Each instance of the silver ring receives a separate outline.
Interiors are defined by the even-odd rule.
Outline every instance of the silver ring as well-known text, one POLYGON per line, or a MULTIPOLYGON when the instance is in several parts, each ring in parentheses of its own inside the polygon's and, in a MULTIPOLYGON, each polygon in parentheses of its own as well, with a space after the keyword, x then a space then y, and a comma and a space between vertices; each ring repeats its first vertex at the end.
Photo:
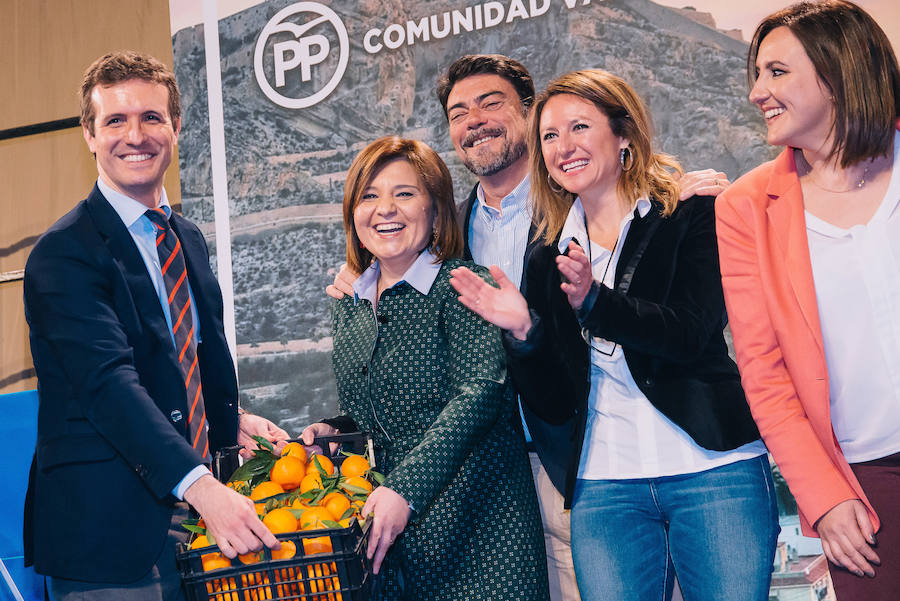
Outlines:
POLYGON ((715 177, 714 182, 715 186, 717 186, 717 187, 721 185, 717 177, 716 179, 715 177))
POLYGON ((575 283, 577 284, 575 285, 581 285, 582 282, 581 279, 577 279, 575 283))

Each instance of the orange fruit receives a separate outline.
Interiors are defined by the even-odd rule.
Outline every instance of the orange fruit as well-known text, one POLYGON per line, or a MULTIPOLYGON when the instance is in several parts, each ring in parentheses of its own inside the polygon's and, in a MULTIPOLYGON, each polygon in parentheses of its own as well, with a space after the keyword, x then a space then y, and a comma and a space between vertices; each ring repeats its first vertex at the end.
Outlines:
POLYGON ((196 549, 206 547, 211 545, 206 535, 199 535, 190 543, 190 549, 196 549))
POLYGON ((207 582, 207 591, 211 593, 215 592, 215 595, 209 595, 210 601, 242 601, 237 591, 236 578, 220 578, 207 582))
POLYGON ((317 464, 325 471, 326 475, 333 475, 335 471, 332 461, 326 456, 319 454, 315 454, 310 457, 307 464, 307 471, 314 471, 318 474, 318 469, 314 466, 317 464))
POLYGON ((293 456, 288 455, 277 460, 270 471, 270 480, 282 486, 283 490, 289 490, 297 488, 300 484, 306 472, 305 464, 298 458, 293 456))
MULTIPOLYGON (((276 586, 277 599, 290 599, 298 601, 304 601, 308 598, 298 596, 298 592, 301 596, 304 591, 302 583, 296 581, 299 573, 295 568, 283 568, 274 570, 276 583, 287 583, 282 585, 280 584, 276 586)), ((281 541, 283 545, 287 541, 281 541)))
POLYGON ((358 515, 361 513, 362 509, 365 504, 365 501, 361 499, 357 499, 352 501, 351 502, 351 506, 354 510, 354 515, 358 515))
POLYGON ((288 456, 292 456, 297 458, 305 464, 308 458, 306 450, 301 443, 294 442, 289 442, 282 451, 282 457, 288 456))
POLYGON ((245 565, 257 563, 262 559, 262 555, 260 551, 243 554, 238 556, 239 561, 245 565))
POLYGON ((346 511, 351 505, 350 501, 343 493, 337 492, 331 492, 324 497, 320 503, 321 506, 323 506, 330 511, 335 521, 336 521, 341 519, 346 511))
POLYGON ((269 481, 265 481, 258 484, 253 490, 250 495, 250 498, 255 501, 261 500, 271 496, 285 492, 283 487, 277 483, 269 481))
POLYGON ((308 500, 301 498, 296 498, 292 503, 290 507, 292 509, 299 510, 303 511, 313 506, 314 505, 309 504, 308 500))
POLYGON ((313 468, 304 476, 300 483, 299 490, 301 494, 314 489, 322 489, 323 485, 320 474, 313 468))
POLYGON ((304 554, 309 555, 324 553, 329 553, 333 551, 333 549, 330 537, 326 536, 319 536, 321 537, 308 538, 304 539, 303 542, 304 554))
POLYGON ((360 476, 353 476, 346 479, 341 486, 344 484, 353 486, 359 488, 364 489, 369 492, 373 491, 373 486, 369 481, 364 478, 360 476))
MULTIPOLYGON (((255 501, 265 499, 274 495, 283 493, 284 489, 277 483, 269 481, 264 481, 257 485, 250 494, 250 498, 255 501)), ((265 503, 256 503, 255 506, 256 510, 259 515, 263 515, 265 512, 265 503)))
POLYGON ((230 481, 225 485, 241 494, 245 495, 249 494, 249 483, 246 481, 230 481))
POLYGON ((314 530, 328 528, 322 522, 326 520, 333 522, 334 518, 330 511, 324 507, 318 506, 316 507, 311 507, 303 512, 300 517, 299 524, 299 529, 304 530, 314 530))
POLYGON ((271 551, 272 560, 280 560, 293 558, 296 553, 296 546, 294 542, 289 540, 282 540, 280 549, 271 551))
POLYGON ((277 508, 268 512, 263 519, 263 523, 275 534, 297 531, 297 520, 293 513, 288 508, 277 508))
POLYGON ((341 465, 340 470, 341 474, 346 477, 363 476, 367 473, 370 468, 368 460, 362 455, 353 454, 346 457, 341 465))
POLYGON ((210 571, 231 566, 231 560, 219 553, 209 553, 211 554, 206 554, 201 557, 202 565, 204 571, 210 571))
POLYGON ((354 516, 350 516, 344 519, 338 521, 343 528, 347 528, 350 527, 351 522, 354 518, 354 516))
POLYGON ((244 601, 260 601, 269 600, 273 599, 271 586, 259 586, 271 584, 267 573, 260 572, 245 574, 241 575, 241 580, 244 590, 244 601))

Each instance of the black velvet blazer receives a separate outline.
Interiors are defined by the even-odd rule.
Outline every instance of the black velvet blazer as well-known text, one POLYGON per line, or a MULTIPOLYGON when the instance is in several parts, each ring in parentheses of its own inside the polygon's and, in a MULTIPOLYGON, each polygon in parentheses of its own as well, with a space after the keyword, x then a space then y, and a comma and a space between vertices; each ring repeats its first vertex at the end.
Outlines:
POLYGON ((620 344, 634 381, 653 406, 691 436, 700 446, 712 450, 730 450, 760 438, 746 402, 737 368, 729 356, 722 331, 727 321, 718 262, 713 197, 694 197, 680 204, 670 217, 661 217, 662 204, 654 201, 646 217, 635 216, 624 241, 615 276, 615 290, 596 282, 577 316, 560 288, 561 278, 554 259, 559 255, 557 242, 537 248, 528 259, 522 288, 532 313, 533 326, 525 341, 518 341, 507 332, 504 337, 512 379, 523 401, 540 417, 554 424, 575 418, 566 479, 566 508, 571 502, 585 432, 590 381, 589 346, 582 337, 582 326, 592 334, 620 344))

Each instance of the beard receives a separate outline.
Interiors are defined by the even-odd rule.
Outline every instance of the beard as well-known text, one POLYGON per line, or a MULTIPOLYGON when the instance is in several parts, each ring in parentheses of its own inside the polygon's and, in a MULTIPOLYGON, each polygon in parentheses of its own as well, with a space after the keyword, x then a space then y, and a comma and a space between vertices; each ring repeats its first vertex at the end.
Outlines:
POLYGON ((463 164, 471 172, 478 177, 494 175, 505 169, 514 163, 524 155, 527 149, 527 144, 523 139, 514 144, 505 137, 506 130, 488 130, 484 129, 473 133, 466 137, 474 141, 485 134, 503 136, 504 141, 500 151, 493 153, 479 153, 477 148, 469 147, 464 151, 463 164))

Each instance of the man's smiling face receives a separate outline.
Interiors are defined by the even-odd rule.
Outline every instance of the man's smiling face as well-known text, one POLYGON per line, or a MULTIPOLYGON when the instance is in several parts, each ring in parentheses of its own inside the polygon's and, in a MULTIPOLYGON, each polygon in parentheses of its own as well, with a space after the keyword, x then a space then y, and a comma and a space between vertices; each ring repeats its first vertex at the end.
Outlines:
POLYGON ((90 94, 95 114, 92 134, 86 127, 82 130, 91 152, 95 154, 100 177, 112 188, 152 208, 157 205, 165 172, 171 162, 181 123, 172 123, 168 110, 169 92, 165 85, 138 79, 133 79, 108 86, 96 85, 90 94))
POLYGON ((501 76, 493 74, 475 74, 460 80, 453 87, 448 97, 447 108, 450 136, 458 155, 468 169, 477 176, 492 176, 515 163, 526 152, 526 118, 523 106, 513 85, 501 76))

